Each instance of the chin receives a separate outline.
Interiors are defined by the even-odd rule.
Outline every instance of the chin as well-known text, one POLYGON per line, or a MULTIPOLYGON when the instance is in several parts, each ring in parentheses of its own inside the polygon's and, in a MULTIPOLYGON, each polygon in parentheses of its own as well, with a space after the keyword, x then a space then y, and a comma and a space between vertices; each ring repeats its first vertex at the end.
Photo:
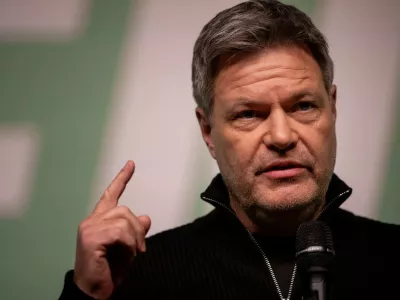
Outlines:
POLYGON ((251 220, 261 228, 265 229, 270 228, 275 228, 280 233, 289 234, 293 234, 300 223, 311 220, 314 218, 323 202, 321 197, 310 197, 310 193, 305 194, 299 193, 295 196, 281 193, 272 195, 266 199, 261 199, 252 203, 252 204, 245 209, 247 214, 251 220))
POLYGON ((319 194, 315 186, 310 184, 306 184, 292 184, 274 189, 261 190, 254 196, 258 206, 264 210, 272 212, 279 212, 300 211, 314 206, 318 206, 322 200, 318 195, 319 194))

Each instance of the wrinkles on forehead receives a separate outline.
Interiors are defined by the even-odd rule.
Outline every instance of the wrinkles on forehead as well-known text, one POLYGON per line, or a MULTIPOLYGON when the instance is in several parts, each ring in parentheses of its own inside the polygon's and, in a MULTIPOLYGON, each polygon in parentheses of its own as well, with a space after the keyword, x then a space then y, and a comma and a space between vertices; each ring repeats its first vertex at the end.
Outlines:
POLYGON ((309 53, 302 48, 290 46, 285 47, 281 46, 277 48, 267 49, 254 54, 245 56, 220 71, 215 83, 215 98, 218 98, 217 102, 229 102, 224 104, 231 104, 232 100, 247 99, 254 101, 265 101, 269 102, 288 101, 294 98, 298 98, 309 95, 323 97, 324 86, 321 72, 318 64, 309 53))

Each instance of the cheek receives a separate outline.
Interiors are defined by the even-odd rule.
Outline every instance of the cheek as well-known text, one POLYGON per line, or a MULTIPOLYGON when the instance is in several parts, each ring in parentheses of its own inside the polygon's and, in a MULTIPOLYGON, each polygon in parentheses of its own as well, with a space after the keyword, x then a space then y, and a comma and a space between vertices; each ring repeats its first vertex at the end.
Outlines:
POLYGON ((256 147, 254 140, 249 134, 240 133, 236 133, 230 130, 226 129, 220 132, 216 132, 214 141, 217 160, 220 163, 228 164, 231 169, 236 168, 242 169, 249 165, 252 160, 253 155, 255 151, 256 147))
POLYGON ((332 167, 333 170, 336 160, 337 143, 336 136, 336 132, 334 127, 332 131, 332 136, 331 138, 332 142, 330 154, 331 156, 329 158, 332 162, 333 166, 332 167))
POLYGON ((308 132, 303 135, 308 145, 309 150, 314 157, 317 171, 323 172, 326 170, 332 170, 335 161, 336 151, 336 137, 334 124, 332 118, 327 118, 322 122, 320 122, 313 127, 309 128, 308 132))
POLYGON ((325 123, 321 130, 321 135, 323 142, 326 146, 325 147, 325 152, 327 153, 328 159, 332 159, 332 154, 336 153, 336 140, 335 123, 332 115, 329 115, 329 117, 325 123))

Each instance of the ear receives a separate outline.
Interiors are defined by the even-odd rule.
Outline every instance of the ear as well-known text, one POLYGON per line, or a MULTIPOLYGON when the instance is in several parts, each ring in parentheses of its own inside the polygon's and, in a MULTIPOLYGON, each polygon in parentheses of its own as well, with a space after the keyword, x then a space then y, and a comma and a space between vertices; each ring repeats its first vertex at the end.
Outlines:
POLYGON ((203 139, 204 140, 209 151, 212 157, 215 159, 215 149, 213 141, 211 136, 212 126, 212 125, 208 117, 205 113, 203 109, 197 107, 195 113, 196 111, 196 116, 200 127, 203 139))
POLYGON ((337 87, 336 85, 332 85, 329 94, 329 100, 333 116, 334 121, 336 121, 337 113, 336 107, 337 91, 337 87))

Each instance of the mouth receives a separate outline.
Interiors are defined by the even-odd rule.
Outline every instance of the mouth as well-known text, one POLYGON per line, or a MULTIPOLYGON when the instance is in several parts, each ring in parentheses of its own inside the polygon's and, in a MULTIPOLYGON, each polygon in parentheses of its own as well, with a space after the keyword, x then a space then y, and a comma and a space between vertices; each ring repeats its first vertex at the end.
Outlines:
POLYGON ((306 166, 300 163, 295 161, 285 160, 277 161, 270 164, 265 168, 257 172, 256 175, 263 175, 270 179, 284 179, 293 178, 298 176, 307 171, 306 166))

